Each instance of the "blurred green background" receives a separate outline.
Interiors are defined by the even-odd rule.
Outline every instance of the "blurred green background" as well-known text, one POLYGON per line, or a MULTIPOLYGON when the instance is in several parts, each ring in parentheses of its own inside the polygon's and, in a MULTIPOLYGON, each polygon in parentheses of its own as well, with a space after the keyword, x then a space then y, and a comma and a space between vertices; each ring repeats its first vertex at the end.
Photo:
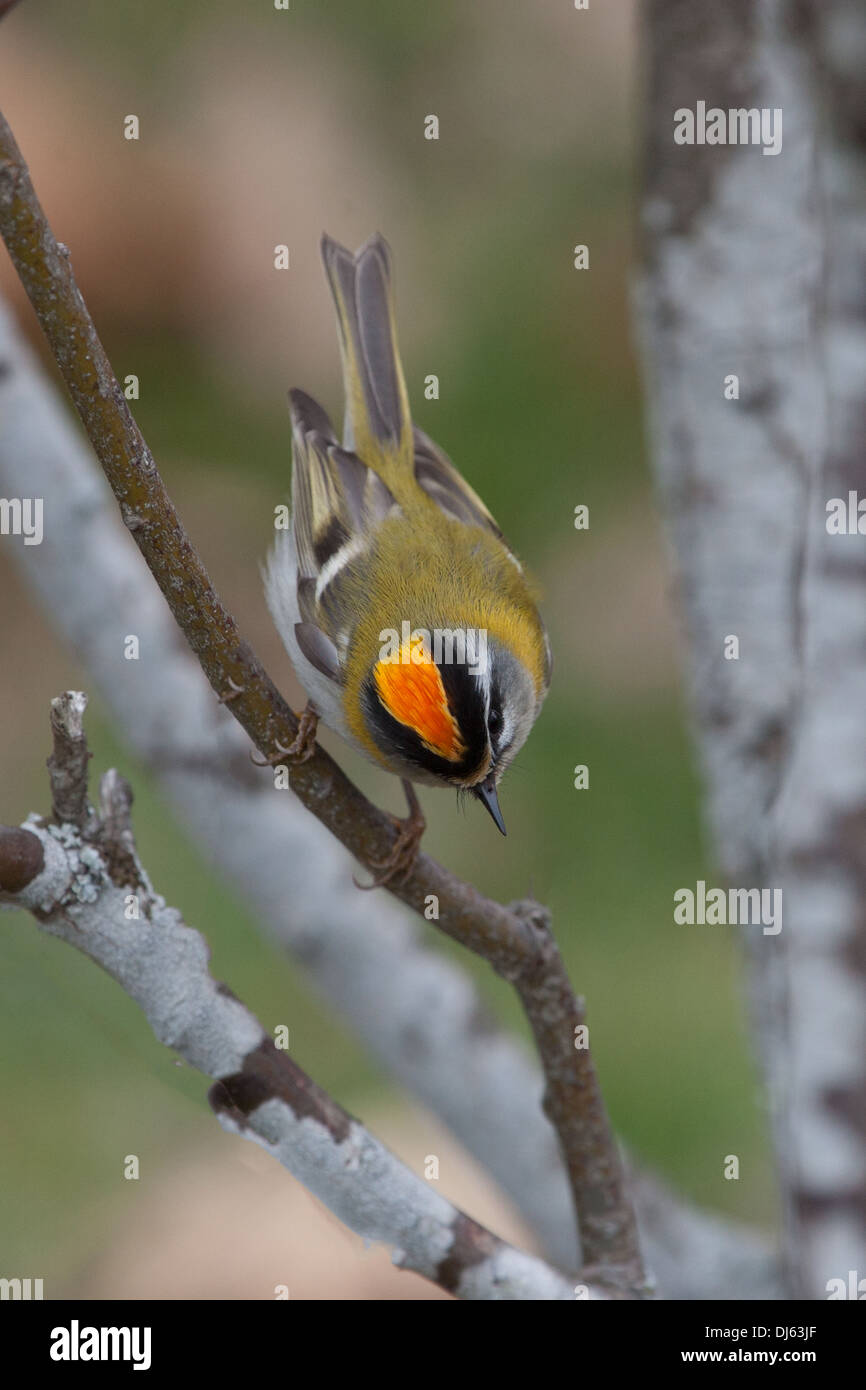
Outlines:
MULTIPOLYGON (((631 3, 576 12, 566 0, 408 6, 396 0, 293 0, 290 12, 224 0, 44 0, 13 11, 0 32, 3 103, 57 234, 71 246, 76 272, 117 372, 142 379, 135 412, 215 585, 292 701, 301 698, 264 607, 258 571, 290 473, 286 388, 301 385, 341 418, 337 343, 317 246, 322 229, 353 247, 378 228, 393 246, 402 348, 415 417, 461 467, 541 583, 556 661, 554 685, 540 722, 502 790, 509 839, 501 842, 480 809, 424 792, 428 850, 502 901, 531 893, 549 904, 575 986, 587 997, 595 1054, 614 1123, 632 1149, 696 1201, 768 1224, 773 1203, 760 1094, 747 1035, 738 946, 733 932, 673 925, 673 890, 714 874, 704 845, 669 578, 646 462, 638 375, 629 321, 640 116, 636 17, 631 3), (291 270, 273 270, 275 244, 290 246, 291 270), (590 766, 590 790, 573 790, 574 764, 590 766), (126 114, 140 116, 141 140, 122 139, 126 114), (723 1180, 724 1156, 740 1156, 740 1181, 723 1180), (589 245, 590 270, 573 269, 574 244, 589 245), (576 504, 590 506, 590 530, 573 530, 576 504), (440 376, 440 400, 423 399, 426 374, 440 376), (440 140, 423 139, 425 115, 439 116, 440 140)), ((44 1277, 49 1296, 269 1297, 273 1279, 308 1297, 436 1297, 436 1292, 369 1256, 264 1156, 215 1129, 202 1079, 156 1045, 136 1008, 109 979, 16 913, 2 916, 0 1027, 5 1119, 0 1171, 1 1273, 44 1277), (267 1231, 275 1211, 295 1214, 272 1249, 267 1231), (142 1181, 123 1181, 122 1158, 140 1155, 142 1181)), ((189 846, 145 774, 117 742, 94 698, 89 723, 95 773, 114 763, 135 783, 138 843, 154 884, 195 925, 206 927, 215 969, 269 1027, 288 1022, 296 1060, 417 1167, 441 1129, 392 1085, 189 846)), ((48 698, 89 680, 31 603, 0 544, 2 822, 47 808, 48 698)), ((457 1150, 443 1189, 507 1233, 521 1235, 512 1215, 457 1150)), ((430 936, 472 973, 491 1008, 519 1035, 527 1032, 511 992, 475 959, 430 936)), ((324 741, 371 795, 399 811, 399 791, 325 734, 324 741)), ((39 352, 38 334, 3 252, 0 278, 39 352)))

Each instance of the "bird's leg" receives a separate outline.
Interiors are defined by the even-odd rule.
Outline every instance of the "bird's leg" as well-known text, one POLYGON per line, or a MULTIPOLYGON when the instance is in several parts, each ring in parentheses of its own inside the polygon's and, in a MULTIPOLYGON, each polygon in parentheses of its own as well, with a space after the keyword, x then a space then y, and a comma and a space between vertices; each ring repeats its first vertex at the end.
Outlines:
POLYGON ((319 715, 312 701, 308 700, 300 715, 298 731, 292 743, 286 751, 293 761, 300 763, 306 762, 314 754, 316 747, 316 739, 319 715))
POLYGON ((406 779, 401 779, 408 806, 409 813, 406 818, 391 817, 398 831, 397 838, 385 860, 370 860, 370 868, 380 871, 369 884, 358 884, 356 879, 356 886, 365 890, 370 890, 385 885, 393 879, 403 880, 414 866, 426 826, 426 821, 412 783, 406 779))
POLYGON ((297 733, 291 744, 286 747, 275 739, 277 751, 273 758, 261 760, 251 756, 251 760, 258 766, 275 766, 285 759, 296 764, 304 763, 312 756, 316 748, 316 737, 319 715, 312 702, 308 700, 306 705, 299 718, 299 725, 297 733))

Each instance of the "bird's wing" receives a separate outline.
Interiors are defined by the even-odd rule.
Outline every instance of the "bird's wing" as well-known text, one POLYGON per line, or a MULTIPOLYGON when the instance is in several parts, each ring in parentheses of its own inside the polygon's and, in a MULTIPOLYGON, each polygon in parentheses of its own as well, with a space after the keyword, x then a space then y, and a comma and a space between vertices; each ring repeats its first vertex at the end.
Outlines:
POLYGON ((381 477, 338 443, 329 418, 314 400, 299 390, 289 392, 293 440, 292 525, 297 566, 297 593, 300 621, 295 634, 307 658, 324 674, 338 680, 345 613, 339 602, 339 577, 365 555, 373 531, 397 504, 381 477))
POLYGON ((463 478, 445 453, 423 431, 414 427, 414 470, 417 483, 446 515, 470 525, 482 526, 504 541, 501 530, 479 496, 463 478))

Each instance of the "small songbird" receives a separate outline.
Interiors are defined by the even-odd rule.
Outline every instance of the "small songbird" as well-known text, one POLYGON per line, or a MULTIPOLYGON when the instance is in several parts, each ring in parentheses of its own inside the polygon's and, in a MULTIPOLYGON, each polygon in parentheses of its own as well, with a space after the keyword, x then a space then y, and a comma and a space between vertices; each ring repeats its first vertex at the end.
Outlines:
POLYGON ((551 670, 550 648, 529 581, 483 502, 429 437, 413 426, 398 349, 387 242, 375 235, 355 255, 324 235, 321 253, 337 311, 345 394, 345 421, 342 445, 324 409, 299 389, 289 392, 293 445, 291 529, 280 531, 265 573, 267 604, 309 700, 296 741, 285 752, 301 760, 312 751, 318 717, 371 760, 402 778, 410 811, 373 887, 409 870, 425 827, 413 782, 466 790, 482 801, 504 835, 496 785, 529 734, 547 691, 551 670))

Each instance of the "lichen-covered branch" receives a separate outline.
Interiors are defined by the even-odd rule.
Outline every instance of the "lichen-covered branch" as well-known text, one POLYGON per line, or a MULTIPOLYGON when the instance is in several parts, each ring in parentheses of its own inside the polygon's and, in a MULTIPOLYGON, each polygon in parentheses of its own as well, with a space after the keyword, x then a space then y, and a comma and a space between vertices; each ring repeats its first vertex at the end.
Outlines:
MULTIPOLYGON (((607 1296, 585 1280, 579 1287, 539 1260, 507 1244, 457 1209, 395 1157, 269 1040, 257 1019, 208 971, 208 946, 154 890, 136 855, 129 817, 131 792, 115 771, 106 774, 100 785, 100 813, 83 824, 32 817, 22 826, 0 828, 0 902, 30 910, 42 930, 73 945, 106 970, 142 1008, 157 1038, 214 1081, 210 1103, 225 1128, 258 1142, 363 1239, 389 1244, 396 1264, 425 1276, 460 1299, 560 1301, 607 1296)), ((51 705, 55 743, 67 751, 69 775, 79 777, 77 804, 86 804, 86 758, 78 757, 84 701, 79 692, 69 692, 51 705)))

